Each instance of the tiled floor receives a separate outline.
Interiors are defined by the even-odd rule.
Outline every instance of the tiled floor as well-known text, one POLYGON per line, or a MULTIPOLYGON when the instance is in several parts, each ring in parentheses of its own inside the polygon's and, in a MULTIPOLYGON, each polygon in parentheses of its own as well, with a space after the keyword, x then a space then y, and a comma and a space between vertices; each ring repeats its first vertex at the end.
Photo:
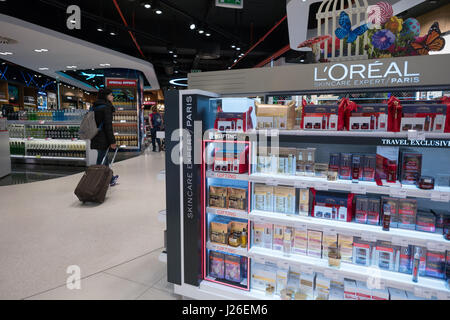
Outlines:
POLYGON ((159 261, 160 249, 156 251, 102 272, 83 278, 80 282, 80 289, 69 290, 66 285, 27 298, 31 300, 137 300, 174 300, 181 299, 180 296, 173 294, 173 286, 167 282, 166 264, 159 261))
POLYGON ((166 265, 158 260, 163 244, 165 224, 158 221, 158 211, 165 209, 165 182, 159 174, 165 167, 164 154, 147 152, 142 156, 116 163, 113 168, 115 173, 120 175, 119 184, 108 192, 106 201, 101 205, 82 205, 73 193, 82 173, 60 178, 25 184, 0 187, 0 299, 177 299, 171 287, 166 281, 166 265), (81 273, 81 290, 69 290, 65 285, 70 276, 67 272, 69 266, 79 266, 81 273))

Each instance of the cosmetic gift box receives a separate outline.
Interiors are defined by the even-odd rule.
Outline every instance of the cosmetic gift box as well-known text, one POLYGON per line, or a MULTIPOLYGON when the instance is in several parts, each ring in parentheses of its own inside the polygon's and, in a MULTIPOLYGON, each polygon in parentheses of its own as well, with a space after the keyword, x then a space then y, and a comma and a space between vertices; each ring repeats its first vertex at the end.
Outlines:
POLYGON ((422 154, 403 151, 400 154, 401 158, 400 175, 400 179, 402 184, 413 185, 417 185, 422 173, 422 154))
POLYGON ((303 130, 321 130, 338 131, 338 105, 308 105, 304 107, 304 116, 303 120, 304 126, 303 130))
POLYGON ((261 184, 255 184, 254 187, 253 201, 254 207, 255 210, 268 211, 273 211, 273 209, 274 187, 269 186, 261 184))
POLYGON ((257 222, 253 223, 253 245, 257 247, 260 247, 268 249, 272 249, 272 234, 273 226, 272 224, 262 223, 255 223, 257 222))
POLYGON ((444 132, 445 124, 447 120, 446 117, 446 106, 442 104, 411 104, 409 105, 403 105, 401 124, 400 131, 405 131, 412 130, 428 132, 444 132))
POLYGON ((436 278, 440 279, 444 279, 445 277, 445 270, 446 256, 445 252, 431 251, 427 251, 426 256, 426 264, 425 275, 427 276, 436 278))
POLYGON ((209 258, 210 265, 209 274, 212 277, 220 279, 224 279, 225 277, 225 254, 213 251, 210 251, 209 258))
POLYGON ((399 147, 383 147, 377 146, 376 163, 376 173, 380 179, 386 179, 388 182, 395 183, 397 179, 397 173, 399 154, 399 147))
POLYGON ((213 171, 218 172, 241 174, 248 172, 249 147, 245 146, 244 148, 238 148, 241 150, 222 150, 217 147, 215 151, 214 158, 213 171))
POLYGON ((218 112, 216 116, 215 124, 214 129, 222 132, 231 131, 241 131, 245 132, 249 130, 253 129, 253 125, 252 121, 251 116, 253 109, 251 106, 248 111, 243 113, 237 112, 218 112))
POLYGON ((295 105, 295 101, 291 101, 288 105, 275 105, 263 104, 255 103, 256 109, 257 129, 282 129, 293 130, 295 125, 296 118, 295 105))
POLYGON ((277 270, 276 266, 272 265, 256 263, 253 263, 252 266, 251 285, 252 289, 264 291, 269 287, 273 288, 272 294, 274 293, 276 286, 276 278, 277 270))
POLYGON ((294 231, 294 240, 293 253, 297 254, 306 255, 307 255, 308 243, 308 230, 305 228, 296 228, 294 231))
POLYGON ((381 104, 369 104, 358 106, 357 110, 351 111, 349 118, 349 131, 387 131, 388 111, 387 105, 381 104))
POLYGON ((322 191, 315 191, 314 189, 310 189, 313 195, 313 204, 311 214, 314 217, 332 220, 336 220, 350 222, 352 221, 353 213, 353 205, 354 193, 347 194, 330 192, 322 191))
POLYGON ((241 259, 241 257, 240 256, 232 255, 225 255, 225 280, 232 281, 230 282, 240 283, 244 278, 244 272, 246 268, 244 264, 245 264, 247 260, 241 259))
POLYGON ((280 213, 291 214, 295 214, 296 191, 294 187, 274 187, 274 211, 280 213))

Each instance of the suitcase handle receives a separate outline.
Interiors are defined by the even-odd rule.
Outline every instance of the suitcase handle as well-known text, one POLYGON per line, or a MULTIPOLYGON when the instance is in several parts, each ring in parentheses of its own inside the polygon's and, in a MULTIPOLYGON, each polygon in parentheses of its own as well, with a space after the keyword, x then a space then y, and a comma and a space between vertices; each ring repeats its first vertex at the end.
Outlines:
MULTIPOLYGON (((114 163, 115 161, 115 159, 120 148, 120 146, 118 146, 115 150, 115 152, 112 160, 110 164, 109 165, 110 168, 114 163)), ((111 148, 108 148, 104 158, 103 157, 102 165, 104 165, 106 161, 106 159, 108 156, 110 149, 111 148)))

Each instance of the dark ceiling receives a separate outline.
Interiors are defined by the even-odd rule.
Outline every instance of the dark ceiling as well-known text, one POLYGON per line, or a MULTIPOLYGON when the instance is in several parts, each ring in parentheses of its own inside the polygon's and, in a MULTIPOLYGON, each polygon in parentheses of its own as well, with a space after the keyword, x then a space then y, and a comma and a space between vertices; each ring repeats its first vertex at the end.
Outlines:
MULTIPOLYGON (((161 87, 165 88, 169 86, 169 80, 186 76, 193 69, 204 71, 226 70, 241 53, 246 51, 286 15, 286 0, 244 0, 244 10, 215 7, 215 0, 161 0, 145 1, 152 3, 152 9, 145 9, 141 0, 2 0, 0 4, 0 12, 121 52, 149 61, 154 65, 161 87), (66 26, 67 16, 66 11, 68 6, 74 4, 80 6, 82 13, 82 21, 81 30, 69 30, 66 26), (130 27, 126 28, 115 5, 116 1, 130 27), (141 53, 131 38, 129 31, 133 33, 142 51, 141 53), (189 30, 190 23, 196 23, 197 30, 189 30), (155 14, 154 8, 159 8, 163 14, 155 14), (111 31, 117 32, 117 36, 110 36, 111 31), (200 28, 206 31, 202 34, 197 33, 200 28), (176 58, 168 51, 175 50, 176 58), (100 25, 104 32, 96 31, 100 25), (233 49, 232 45, 239 47, 240 51, 233 49)), ((251 68, 290 43, 286 19, 279 27, 233 68, 251 68)), ((426 1, 401 15, 402 17, 417 16, 446 4, 448 0, 426 1)), ((291 50, 283 55, 289 62, 298 63, 302 60, 309 60, 303 53, 291 50)), ((315 16, 319 3, 311 6, 309 17, 309 29, 317 28, 315 16)))
MULTIPOLYGON (((124 25, 113 0, 8 0, 0 3, 0 12, 115 50, 150 61, 154 65, 161 87, 167 87, 169 80, 178 77, 184 77, 194 69, 205 71, 224 70, 231 66, 238 55, 247 50, 273 26, 286 15, 286 0, 244 0, 244 10, 215 7, 215 0, 160 0, 159 4, 162 14, 158 15, 152 10, 159 5, 153 0, 153 9, 144 9, 139 0, 116 0, 129 26, 129 30, 124 25), (66 26, 67 15, 66 10, 68 6, 74 4, 80 6, 82 13, 82 21, 81 30, 69 30, 66 26), (141 55, 127 30, 133 31, 144 56, 141 55), (189 27, 194 22, 198 28, 192 32, 189 27), (175 49, 176 57, 169 53, 169 49, 175 49), (110 36, 111 29, 117 32, 117 36, 110 36), (232 44, 242 49, 239 51, 232 49, 232 44), (104 32, 96 31, 99 26, 105 28, 104 32), (206 31, 202 34, 197 33, 200 28, 206 31), (205 33, 211 34, 208 38, 205 33)), ((271 35, 234 68, 251 68, 289 43, 287 23, 285 20, 271 35)))

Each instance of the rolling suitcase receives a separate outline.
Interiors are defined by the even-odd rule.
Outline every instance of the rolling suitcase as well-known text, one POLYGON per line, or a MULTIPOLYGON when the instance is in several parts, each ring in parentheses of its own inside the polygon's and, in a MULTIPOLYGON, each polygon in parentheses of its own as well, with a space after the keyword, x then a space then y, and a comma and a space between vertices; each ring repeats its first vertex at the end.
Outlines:
POLYGON ((113 164, 117 154, 119 148, 116 148, 112 161, 110 166, 103 165, 105 162, 109 152, 109 148, 103 160, 102 165, 94 165, 89 167, 84 174, 75 190, 75 194, 82 203, 88 202, 103 203, 105 199, 113 174, 111 167, 113 164))

